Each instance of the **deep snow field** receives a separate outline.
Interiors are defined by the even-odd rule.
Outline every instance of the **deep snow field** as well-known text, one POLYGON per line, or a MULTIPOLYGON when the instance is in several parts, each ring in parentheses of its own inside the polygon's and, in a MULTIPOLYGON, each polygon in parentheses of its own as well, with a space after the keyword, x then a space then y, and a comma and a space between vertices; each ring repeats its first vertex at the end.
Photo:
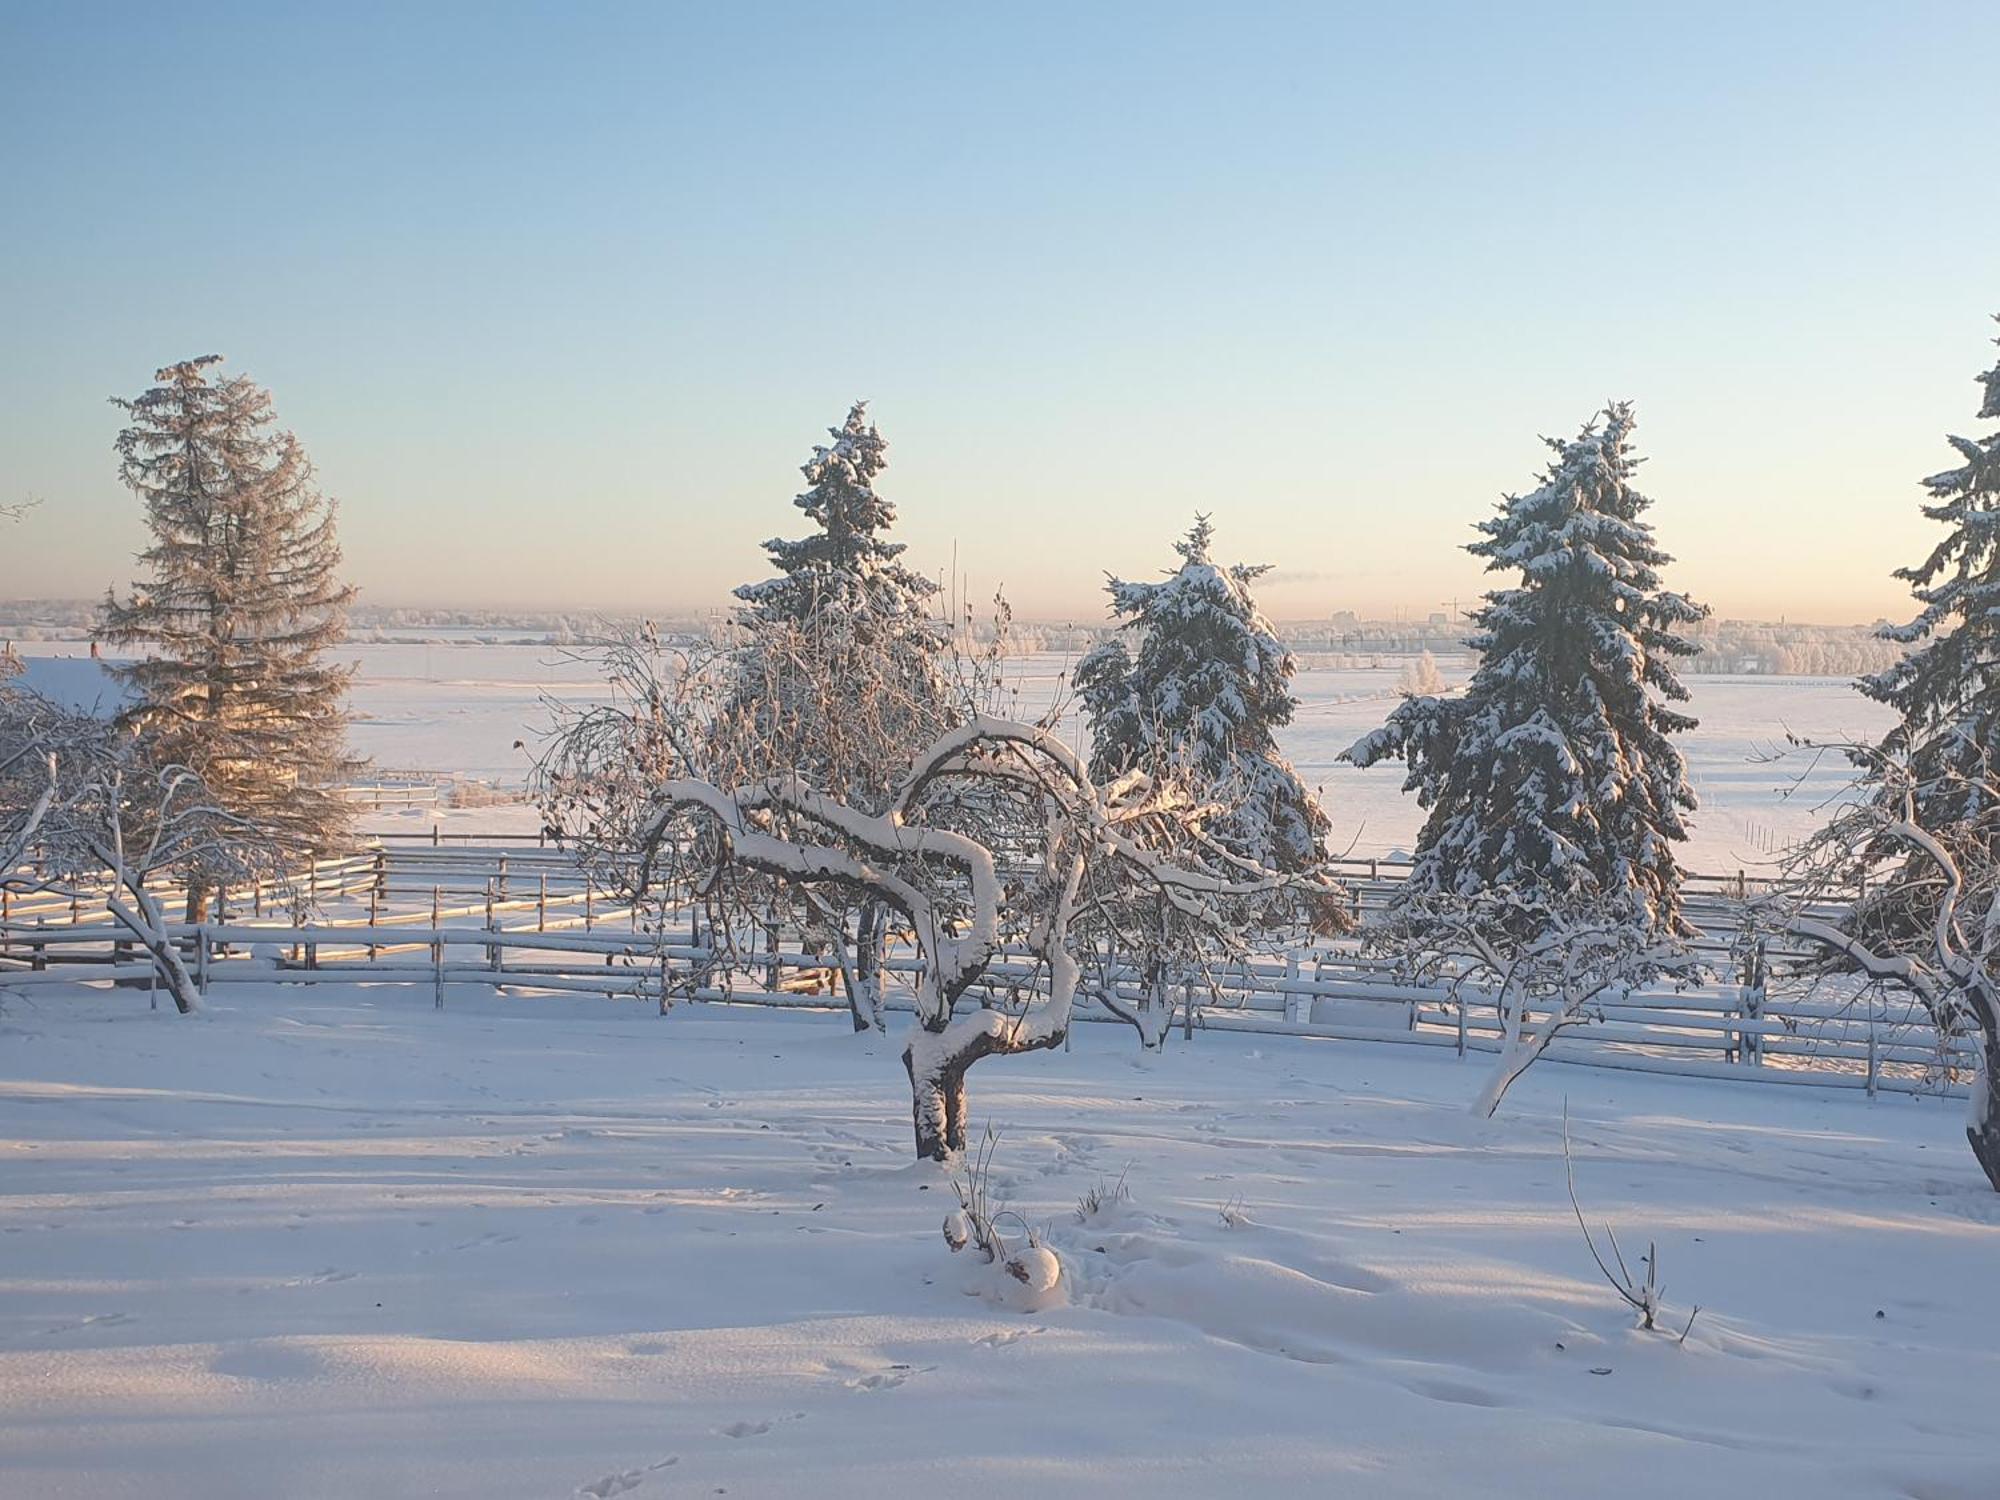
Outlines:
POLYGON ((971 1074, 974 1122, 1001 1126, 996 1180, 1064 1259, 1067 1301, 1023 1311, 1013 1282, 941 1242, 950 1189, 936 1168, 912 1165, 895 1039, 853 1038, 843 1015, 523 998, 455 988, 439 1014, 425 989, 229 987, 206 1015, 148 1014, 138 996, 44 990, 0 1000, 0 1486, 6 1497, 381 1497, 1282 1495, 1987 1499, 2000 1494, 2000 1207, 1965 1151, 1954 1103, 1667 1079, 1544 1063, 1487 1124, 1465 1112, 1483 1064, 1423 1049, 1207 1034, 1144 1058, 1121 1027, 1083 1026, 1071 1052, 985 1062, 971 1074), (1656 1239, 1674 1333, 1642 1334, 1591 1266, 1564 1192, 1559 1118, 1568 1097, 1579 1195, 1634 1259, 1656 1239), (1123 1177, 1131 1199, 1079 1223, 1078 1196, 1123 1177))
MULTIPOLYGON (((350 643, 341 652, 360 669, 352 696, 354 746, 385 772, 453 773, 518 788, 550 719, 545 697, 583 704, 603 696, 594 664, 546 645, 442 641, 434 645, 350 643)), ((1801 794, 1784 795, 1809 759, 1801 753, 1773 762, 1788 730, 1812 739, 1873 739, 1886 730, 1891 716, 1856 693, 1846 678, 1689 677, 1699 728, 1682 743, 1702 808, 1683 856, 1684 867, 1707 875, 1768 868, 1785 845, 1808 831, 1824 798, 1845 783, 1845 765, 1824 765, 1801 794)), ((1377 669, 1332 668, 1308 654, 1294 683, 1301 708, 1278 741, 1309 784, 1323 788, 1333 825, 1332 848, 1364 857, 1393 855, 1412 846, 1422 813, 1401 791, 1402 768, 1389 764, 1363 771, 1336 763, 1339 753, 1382 722, 1398 701, 1399 660, 1377 669)), ((361 820, 367 831, 427 829, 437 820, 448 830, 533 833, 539 820, 525 805, 450 812, 371 810, 361 820)), ((1008 663, 1006 711, 1034 718, 1056 697, 1074 658, 1041 653, 1008 663)), ((28 655, 80 655, 77 643, 27 642, 20 647, 28 655)), ((1447 684, 1462 683, 1468 663, 1444 657, 1438 664, 1447 684)), ((1073 712, 1063 727, 1080 744, 1082 728, 1073 712)))
MULTIPOLYGON (((1543 1063, 1488 1124, 1466 1113, 1486 1064, 1425 1049, 1208 1033, 1147 1058, 1120 1027, 1081 1026, 1070 1052, 985 1062, 970 1075, 974 1123, 1001 1127, 995 1181, 1066 1266, 1061 1296, 1028 1308, 1018 1284, 942 1243, 951 1187, 936 1168, 913 1166, 896 1038, 852 1038, 843 1015, 706 1005, 656 1018, 644 1004, 454 989, 440 1014, 425 987, 228 985, 202 1017, 149 1013, 138 996, 64 987, 0 995, 0 1497, 463 1497, 1281 1495, 1985 1499, 2000 1498, 2000 1205, 1971 1162, 1955 1101, 1654 1077, 1543 1063), (1559 1117, 1568 1097, 1580 1197, 1634 1263, 1657 1240, 1672 1332, 1643 1334, 1591 1264, 1564 1190, 1559 1117), (1078 1197, 1122 1178, 1131 1197, 1080 1221, 1078 1197)), ((591 700, 594 671, 541 646, 358 646, 355 741, 384 771, 453 772, 518 786, 552 694, 591 700)), ((1697 678, 1688 758, 1705 806, 1684 862, 1699 872, 1756 866, 1808 827, 1838 768, 1787 800, 1793 766, 1759 761, 1785 734, 1874 736, 1883 718, 1842 680, 1697 678)), ((1394 706, 1398 674, 1306 662, 1285 750, 1329 795, 1338 846, 1373 856, 1408 847, 1419 821, 1394 766, 1360 773, 1334 758, 1394 706)), ((531 808, 365 812, 364 828, 533 831, 531 808)), ((1041 656, 1017 664, 1021 711, 1039 712, 1069 662, 1041 656)))

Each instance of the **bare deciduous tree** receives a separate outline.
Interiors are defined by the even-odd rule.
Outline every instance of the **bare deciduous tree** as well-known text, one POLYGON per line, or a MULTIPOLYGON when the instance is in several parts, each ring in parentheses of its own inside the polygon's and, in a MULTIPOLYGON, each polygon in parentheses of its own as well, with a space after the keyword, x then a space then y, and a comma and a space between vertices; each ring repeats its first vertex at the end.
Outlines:
POLYGON ((698 778, 674 777, 659 784, 637 854, 638 879, 699 891, 743 868, 804 889, 830 888, 881 901, 901 916, 918 954, 912 994, 917 1023, 904 1047, 918 1156, 946 1160, 966 1145, 965 1073, 980 1059, 1060 1046, 1084 979, 1078 937, 1104 892, 1143 883, 1188 918, 1226 925, 1230 905, 1296 885, 1325 885, 1316 872, 1280 876, 1232 858, 1201 858, 1193 841, 1169 858, 1167 830, 1197 829, 1212 810, 1142 772, 1129 772, 1104 789, 1092 784, 1078 756, 1041 728, 978 715, 925 747, 883 812, 866 812, 828 796, 791 771, 729 789, 698 778), (1025 978, 995 974, 994 963, 1010 951, 1026 954, 1033 971, 1025 978))
POLYGON ((1915 771, 1907 754, 1850 744, 1841 749, 1862 766, 1864 797, 1844 804, 1794 858, 1782 890, 1765 901, 1761 916, 1771 926, 1820 945, 1871 981, 1900 988, 1917 999, 1942 1037, 1970 1034, 1978 1039, 1981 1063, 1972 1087, 1967 1137, 1987 1180, 2000 1192, 2000 778, 1982 755, 1962 757, 1956 769, 1915 771), (1955 791, 1968 816, 1925 827, 1923 792, 1940 797, 1954 790, 1943 782, 1979 781, 1955 791), (1827 914, 1849 905, 1845 921, 1827 914))
POLYGON ((277 875, 282 857, 279 847, 258 829, 215 805, 200 778, 186 767, 151 763, 144 740, 93 717, 69 711, 31 692, 0 691, 0 883, 17 892, 57 891, 103 903, 118 930, 148 953, 157 979, 184 1014, 198 1008, 198 989, 152 884, 161 877, 196 870, 224 882, 277 875))
POLYGON ((1692 958, 1672 939, 1614 913, 1607 918, 1573 904, 1557 904, 1502 888, 1467 896, 1415 892, 1399 904, 1392 919, 1369 935, 1372 946, 1391 957, 1411 982, 1439 985, 1457 1006, 1491 1002, 1500 1024, 1500 1054, 1471 1108, 1476 1115, 1490 1119, 1512 1086, 1565 1030, 1601 1018, 1604 1004, 1662 976, 1689 977, 1694 971, 1692 958))

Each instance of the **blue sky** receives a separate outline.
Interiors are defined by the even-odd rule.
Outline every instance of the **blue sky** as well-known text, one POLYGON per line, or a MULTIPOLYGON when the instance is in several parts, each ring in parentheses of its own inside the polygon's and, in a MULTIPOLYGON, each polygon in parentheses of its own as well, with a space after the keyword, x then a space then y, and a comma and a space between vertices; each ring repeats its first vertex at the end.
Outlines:
POLYGON ((676 608, 714 604, 762 569, 759 541, 796 528, 797 465, 856 395, 873 400, 913 563, 1006 589, 1024 615, 1096 618, 1102 571, 1148 574, 1197 508, 1215 513, 1222 551, 1277 565, 1264 598, 1280 617, 1427 610, 1485 586, 1461 545, 1498 495, 1532 480, 1544 432, 1571 431, 1607 397, 1634 398, 1671 581, 1731 614, 1856 621, 1907 608, 1888 571, 1928 549, 1916 480, 1952 462, 1942 434, 1970 429, 2000 303, 2000 199, 1991 190, 2000 5, 1956 4, 1237 6, 149 6, 0 2, 0 297, 9 358, 0 372, 0 499, 40 497, 27 522, 0 534, 0 596, 89 594, 129 575, 142 530, 115 476, 111 395, 136 393, 163 362, 213 350, 270 387, 339 502, 351 574, 375 601, 676 608))

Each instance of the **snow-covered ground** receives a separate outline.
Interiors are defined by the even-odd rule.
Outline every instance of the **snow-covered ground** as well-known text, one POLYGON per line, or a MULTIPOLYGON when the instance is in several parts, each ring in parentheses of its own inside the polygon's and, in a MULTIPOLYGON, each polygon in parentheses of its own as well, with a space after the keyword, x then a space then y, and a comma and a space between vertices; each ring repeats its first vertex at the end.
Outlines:
MULTIPOLYGON (((518 788, 549 721, 547 697, 589 702, 598 695, 599 675, 590 663, 550 646, 460 640, 429 645, 356 643, 342 650, 360 668, 353 697, 355 747, 384 770, 455 774, 518 788)), ((1807 760, 1801 754, 1773 764, 1787 732, 1823 739, 1880 737, 1891 718, 1841 678, 1694 677, 1688 680, 1701 726, 1683 742, 1702 807, 1682 863, 1704 874, 1757 868, 1809 828, 1822 799, 1846 780, 1843 765, 1824 766, 1801 795, 1783 795, 1807 760)), ((1336 763, 1339 752, 1380 723, 1397 701, 1400 664, 1371 669, 1328 667, 1307 656, 1295 685, 1302 706, 1279 742, 1311 785, 1324 787, 1334 827, 1333 846, 1366 857, 1406 851, 1414 841, 1422 813, 1401 791, 1401 768, 1393 764, 1362 771, 1336 763)), ((533 832, 537 821, 530 808, 462 809, 437 818, 429 811, 364 813, 366 828, 414 829, 439 821, 449 831, 533 832)), ((1010 663, 1008 710, 1037 715, 1057 696, 1071 659, 1050 653, 1010 663)), ((29 655, 77 654, 75 643, 29 642, 21 648, 29 655)), ((1469 668, 1448 658, 1439 663, 1447 683, 1460 684, 1469 668)), ((1082 734, 1073 714, 1067 726, 1073 738, 1082 734)))
POLYGON ((1113 1028, 1085 1028, 1071 1052, 984 1063, 972 1073, 973 1118, 1002 1126, 997 1173, 1015 1207, 1064 1257, 1068 1302, 1022 1312, 1006 1279, 944 1249, 945 1180, 909 1163, 906 1093, 892 1042, 852 1038, 842 1017, 695 1006, 660 1020, 638 1005, 454 991, 440 1014, 425 990, 239 988, 198 1019, 147 1013, 136 996, 35 991, 0 1013, 0 1494, 26 1497, 401 1497, 1067 1495, 1282 1495, 1989 1499, 2000 1492, 2000 1207, 1963 1148, 1956 1105, 1541 1067, 1488 1125, 1464 1112, 1481 1065, 1417 1049, 1208 1035, 1145 1059, 1113 1028), (1634 1258, 1656 1239, 1675 1331, 1702 1304, 1690 1337, 1640 1333, 1590 1265, 1564 1192, 1558 1111, 1568 1096, 1580 1197, 1634 1258), (1131 1199, 1079 1223, 1077 1197, 1123 1176, 1131 1199))

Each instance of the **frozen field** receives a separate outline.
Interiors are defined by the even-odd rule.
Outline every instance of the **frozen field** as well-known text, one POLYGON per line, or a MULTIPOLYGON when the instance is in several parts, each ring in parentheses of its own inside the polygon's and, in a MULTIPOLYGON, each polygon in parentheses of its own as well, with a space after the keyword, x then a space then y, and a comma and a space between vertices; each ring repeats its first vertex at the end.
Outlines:
MULTIPOLYGON (((344 652, 360 666, 353 698, 355 747, 386 771, 453 772, 513 787, 522 781, 531 749, 549 724, 545 696, 585 702, 598 692, 595 668, 547 646, 461 643, 430 645, 352 644, 344 652)), ((1755 869, 1810 826, 1815 806, 1845 779, 1843 767, 1821 772, 1806 795, 1781 796, 1803 763, 1799 756, 1778 764, 1759 761, 1781 747, 1786 730, 1817 738, 1875 738, 1887 728, 1890 716, 1855 693, 1846 679, 1699 677, 1689 679, 1701 727, 1684 744, 1703 809, 1682 863, 1702 873, 1755 869)), ((1397 702, 1398 668, 1333 670, 1306 659, 1296 683, 1301 709, 1279 742, 1311 784, 1324 786, 1334 826, 1333 847, 1368 857, 1408 849, 1421 821, 1414 801, 1401 795, 1401 768, 1387 765, 1364 772, 1335 763, 1340 752, 1381 721, 1397 702)), ((1047 655, 1024 658, 1009 670, 1020 710, 1037 715, 1052 699, 1070 659, 1047 655)), ((494 808, 449 815, 447 827, 532 831, 537 821, 527 808, 494 808)), ((366 815, 367 827, 429 827, 430 812, 366 815)), ((75 653, 74 644, 26 643, 31 654, 75 653)), ((1448 682, 1461 682, 1465 668, 1449 659, 1439 664, 1448 682)))
POLYGON ((892 1043, 853 1039, 839 1017, 499 998, 468 988, 436 1014, 425 991, 231 989, 201 1018, 148 1014, 134 998, 41 990, 0 1013, 0 1494, 50 1500, 316 1500, 612 1496, 1283 1496, 1986 1500, 1999 1493, 2000 1207, 1963 1148, 1956 1105, 1540 1067, 1487 1125, 1464 1113, 1480 1065, 1415 1049, 1208 1036, 1145 1060, 1120 1031, 1084 1027, 1073 1052, 983 1063, 972 1075, 974 1122, 996 1121, 1004 1191, 1064 1257, 1068 1298, 1024 1312, 1006 1279, 944 1249, 945 1180, 908 1162, 905 1086, 892 1043), (1564 1191, 1557 1119, 1568 1095, 1580 1197, 1633 1257, 1656 1238, 1674 1331, 1702 1304, 1689 1338, 1639 1333, 1587 1259, 1564 1191), (1077 1197, 1124 1175, 1131 1201, 1079 1223, 1077 1197))

